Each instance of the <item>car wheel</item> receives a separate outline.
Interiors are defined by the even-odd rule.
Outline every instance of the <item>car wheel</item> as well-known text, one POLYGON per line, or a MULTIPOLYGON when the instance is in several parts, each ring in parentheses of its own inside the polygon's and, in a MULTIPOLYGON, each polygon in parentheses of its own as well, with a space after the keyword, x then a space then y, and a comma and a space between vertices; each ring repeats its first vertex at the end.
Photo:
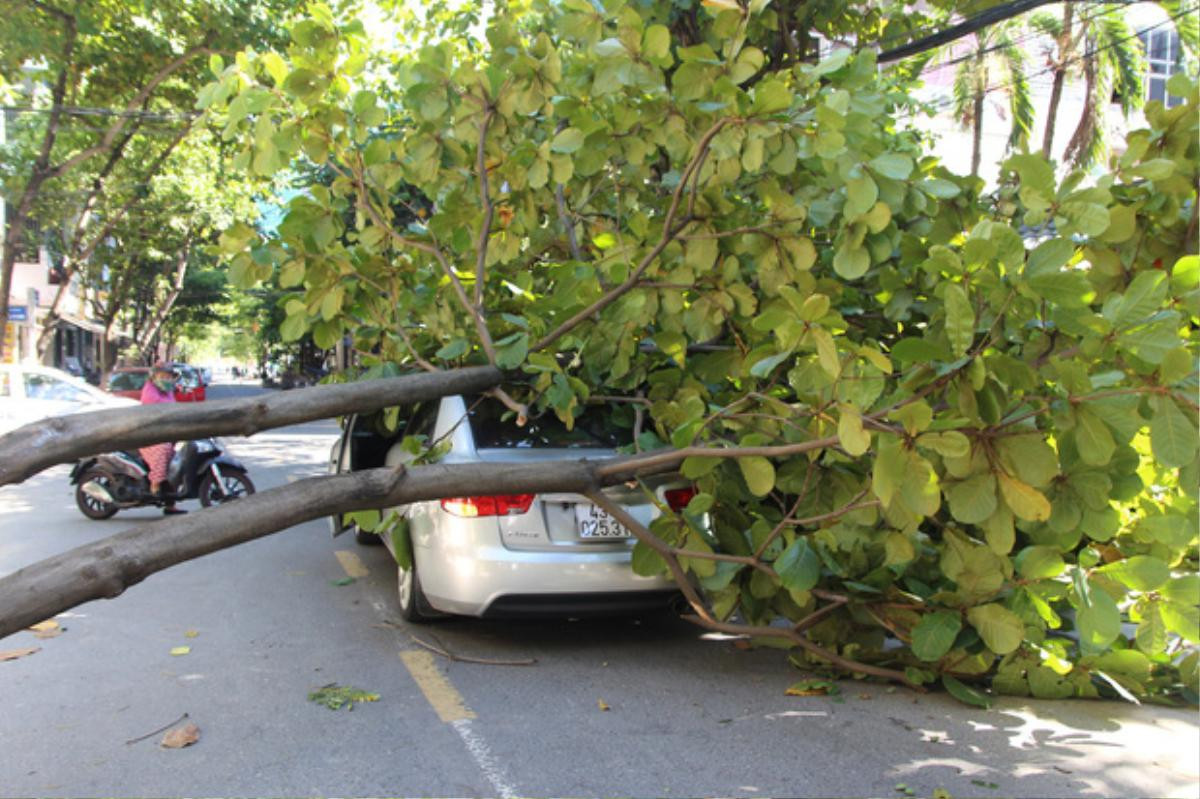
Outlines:
POLYGON ((439 618, 443 615, 434 610, 426 598, 422 589, 416 565, 414 560, 410 569, 398 568, 398 595, 401 616, 407 621, 420 624, 431 622, 439 618))
POLYGON ((255 493, 255 487, 246 472, 238 470, 218 467, 221 480, 219 486, 210 469, 202 479, 198 488, 198 497, 203 508, 235 500, 255 493))
POLYGON ((103 520, 111 517, 117 513, 119 509, 117 505, 105 501, 99 497, 88 493, 85 488, 89 483, 93 483, 111 494, 114 484, 111 475, 101 469, 87 469, 77 482, 75 493, 76 504, 80 511, 87 517, 94 520, 103 520))

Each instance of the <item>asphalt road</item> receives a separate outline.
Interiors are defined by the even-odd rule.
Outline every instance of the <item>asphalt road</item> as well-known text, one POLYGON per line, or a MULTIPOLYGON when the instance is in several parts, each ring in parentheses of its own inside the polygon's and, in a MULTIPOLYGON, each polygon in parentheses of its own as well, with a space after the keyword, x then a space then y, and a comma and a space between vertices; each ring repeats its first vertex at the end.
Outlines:
MULTIPOLYGON (((384 549, 331 538, 326 524, 315 522, 154 575, 115 600, 89 603, 57 618, 62 633, 46 639, 26 631, 0 641, 0 651, 39 647, 33 654, 0 663, 0 795, 150 795, 776 796, 930 796, 938 788, 960 796, 1200 796, 1200 726, 1195 712, 1104 702, 1029 702, 1002 699, 989 711, 962 706, 943 695, 923 696, 877 684, 844 681, 835 697, 789 697, 784 690, 801 676, 778 650, 745 651, 671 618, 503 623, 459 619, 420 629, 399 621, 395 601, 395 567, 384 549), (379 700, 336 713, 307 700, 309 692, 334 682, 378 694, 379 700), (199 728, 200 741, 184 749, 161 749, 159 730, 184 715, 199 728), (466 659, 530 661, 532 665, 492 665, 466 659), (451 660, 416 643, 418 639, 464 659, 451 660)), ((75 508, 63 466, 0 490, 0 574, 157 517, 151 510, 124 512, 105 522, 88 522, 75 508)), ((322 471, 337 425, 325 421, 229 442, 261 490, 322 471)), ((254 386, 218 386, 210 397, 255 393, 254 386)))

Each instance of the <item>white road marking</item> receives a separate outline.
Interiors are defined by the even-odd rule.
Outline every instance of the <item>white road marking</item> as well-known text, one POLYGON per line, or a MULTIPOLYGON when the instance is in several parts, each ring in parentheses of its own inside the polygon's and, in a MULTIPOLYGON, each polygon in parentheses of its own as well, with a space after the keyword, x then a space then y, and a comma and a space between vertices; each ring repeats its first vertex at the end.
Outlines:
POLYGON ((463 741, 466 748, 497 794, 504 799, 514 799, 518 794, 509 779, 504 768, 492 753, 486 742, 472 727, 472 721, 477 715, 467 707, 463 698, 447 678, 437 667, 432 654, 423 650, 405 650, 400 652, 400 658, 441 720, 453 727, 463 741))
POLYGON ((465 718, 454 721, 450 724, 460 736, 468 750, 498 795, 504 799, 515 799, 518 794, 516 790, 509 782, 503 767, 499 764, 484 740, 473 731, 470 720, 465 718))

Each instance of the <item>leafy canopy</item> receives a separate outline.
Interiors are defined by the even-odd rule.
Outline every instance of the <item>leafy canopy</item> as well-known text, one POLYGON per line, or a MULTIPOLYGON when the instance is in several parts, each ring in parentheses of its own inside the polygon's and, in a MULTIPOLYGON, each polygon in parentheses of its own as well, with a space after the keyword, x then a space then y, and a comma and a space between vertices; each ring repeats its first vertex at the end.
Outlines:
POLYGON ((583 403, 604 401, 635 449, 691 448, 680 469, 699 489, 686 511, 656 520, 633 553, 637 571, 685 573, 705 592, 696 612, 709 624, 801 647, 804 661, 921 684, 939 678, 965 701, 987 701, 969 682, 988 678, 995 691, 1042 696, 1148 693, 1196 683, 1197 316, 1200 263, 1195 255, 1197 90, 1181 76, 1172 82, 1185 107, 1148 106, 1150 129, 1131 134, 1126 152, 1097 180, 1075 172, 1061 181, 1039 155, 1013 155, 997 193, 981 197, 979 181, 950 175, 903 121, 912 106, 902 74, 877 69, 871 53, 839 50, 820 62, 768 63, 756 41, 784 24, 768 2, 705 2, 699 29, 680 36, 667 4, 566 1, 503 7, 487 24, 485 40, 435 36, 395 61, 374 61, 359 23, 341 23, 322 5, 295 26, 286 53, 242 53, 200 97, 241 148, 239 167, 269 177, 301 159, 328 167, 337 177, 292 199, 275 235, 234 224, 221 239, 237 280, 246 285, 273 278, 286 289, 284 339, 310 332, 322 347, 349 333, 374 373, 398 363, 444 369, 490 360, 523 378, 509 389, 529 413, 554 412, 569 424, 583 403))

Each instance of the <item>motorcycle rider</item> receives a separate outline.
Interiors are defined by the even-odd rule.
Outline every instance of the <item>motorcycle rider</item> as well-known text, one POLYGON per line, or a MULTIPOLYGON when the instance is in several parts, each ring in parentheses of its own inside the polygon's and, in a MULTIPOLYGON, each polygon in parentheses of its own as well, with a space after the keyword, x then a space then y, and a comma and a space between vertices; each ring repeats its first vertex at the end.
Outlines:
MULTIPOLYGON (((171 488, 167 482, 167 470, 174 453, 174 444, 166 442, 140 448, 139 453, 149 467, 148 477, 152 493, 163 497, 165 501, 163 511, 164 515, 178 515, 187 511, 176 507, 171 488)), ((164 402, 175 402, 174 391, 176 379, 174 372, 161 362, 154 365, 149 381, 144 384, 140 397, 141 404, 152 404, 164 402)))

